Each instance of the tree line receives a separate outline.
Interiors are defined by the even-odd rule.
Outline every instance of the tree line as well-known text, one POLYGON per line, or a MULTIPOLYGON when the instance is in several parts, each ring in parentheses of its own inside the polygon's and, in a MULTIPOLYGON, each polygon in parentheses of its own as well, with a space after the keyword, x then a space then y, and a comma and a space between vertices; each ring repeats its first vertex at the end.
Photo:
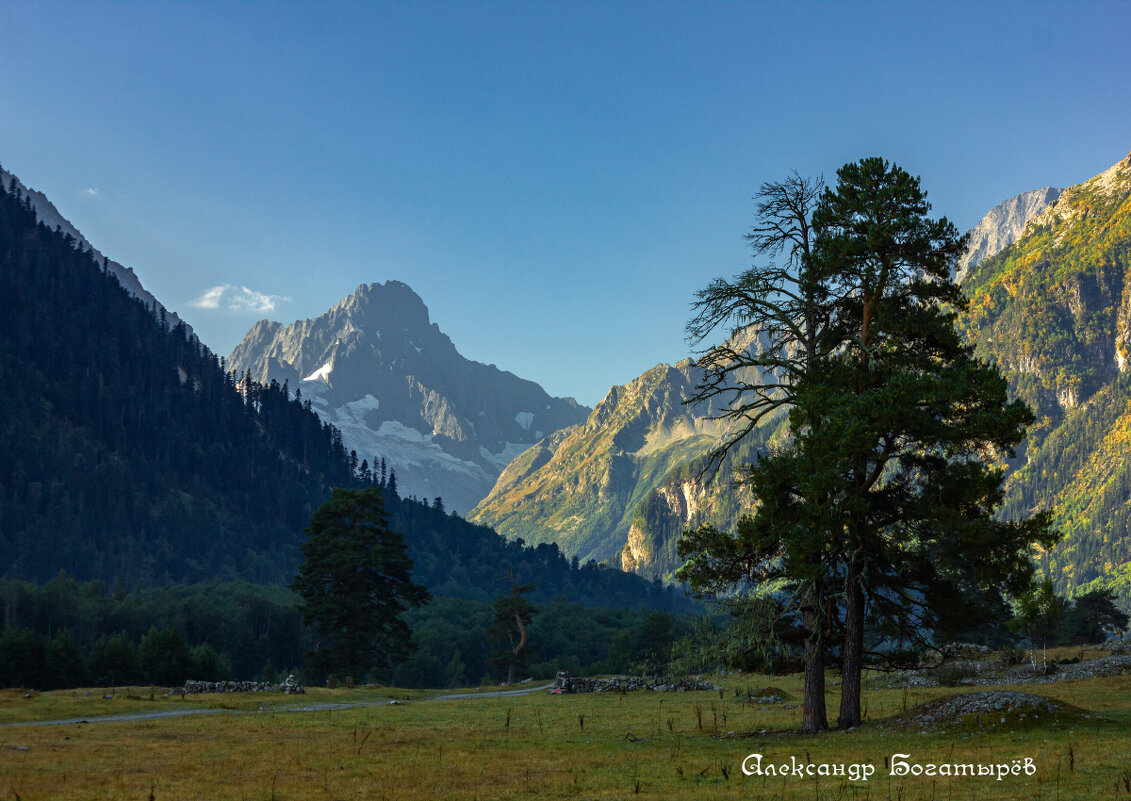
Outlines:
MULTIPOLYGON (((64 573, 41 585, 15 580, 0 580, 0 687, 22 687, 44 690, 84 686, 107 687, 129 685, 178 686, 188 679, 281 681, 290 672, 309 683, 323 682, 328 675, 308 660, 318 636, 303 624, 300 597, 286 587, 222 581, 127 590, 120 586, 108 588, 98 580, 80 582, 64 573)), ((517 678, 551 679, 560 669, 577 675, 662 669, 670 657, 670 646, 689 628, 688 617, 648 608, 592 608, 560 596, 539 603, 527 627, 528 642, 515 666, 517 678)), ((412 639, 406 658, 371 678, 405 687, 453 687, 506 679, 508 649, 493 630, 496 611, 494 601, 440 597, 403 615, 412 639)))

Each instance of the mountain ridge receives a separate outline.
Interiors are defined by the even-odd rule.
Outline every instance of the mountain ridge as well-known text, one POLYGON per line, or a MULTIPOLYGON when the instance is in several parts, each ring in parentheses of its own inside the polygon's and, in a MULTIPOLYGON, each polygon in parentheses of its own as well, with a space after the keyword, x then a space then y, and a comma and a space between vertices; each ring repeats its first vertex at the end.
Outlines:
POLYGON ((0 182, 9 193, 15 194, 11 189, 16 188, 22 196, 28 198, 39 221, 52 230, 58 229, 65 235, 69 235, 83 248, 89 251, 96 262, 118 278, 119 282, 130 294, 139 299, 159 316, 162 311, 170 329, 181 323, 191 335, 192 327, 158 301, 143 285, 133 269, 108 258, 92 245, 74 225, 61 214, 57 208, 43 193, 28 187, 13 174, 0 166, 0 182))
MULTIPOLYGON (((689 358, 673 364, 660 363, 631 381, 612 387, 584 422, 540 441, 505 469, 489 496, 468 515, 470 519, 493 526, 506 536, 532 542, 552 542, 583 559, 595 558, 654 579, 668 576, 674 557, 674 540, 641 527, 644 514, 650 510, 651 496, 669 476, 695 483, 686 473, 688 464, 702 463, 731 425, 720 417, 717 400, 686 405, 702 377, 702 370, 689 358)), ((730 498, 683 493, 683 510, 692 509, 691 517, 710 511, 735 517, 738 505, 730 498)), ((762 379, 748 368, 740 377, 751 384, 762 379)), ((753 336, 740 347, 757 348, 759 340, 753 336)))

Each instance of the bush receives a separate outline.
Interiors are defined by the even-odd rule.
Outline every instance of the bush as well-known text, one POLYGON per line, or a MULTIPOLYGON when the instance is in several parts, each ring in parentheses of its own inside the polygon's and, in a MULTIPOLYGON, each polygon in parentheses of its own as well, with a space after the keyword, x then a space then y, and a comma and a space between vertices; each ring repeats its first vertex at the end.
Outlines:
POLYGON ((169 687, 181 685, 190 678, 195 667, 190 649, 177 629, 171 626, 164 629, 153 627, 143 638, 138 650, 140 665, 145 681, 169 687))
POLYGON ((947 662, 940 665, 933 671, 940 686, 953 687, 961 685, 967 679, 978 677, 978 671, 974 663, 962 661, 964 662, 947 662))
POLYGON ((193 667, 193 677, 199 680, 208 681, 224 681, 232 678, 231 664, 227 657, 218 653, 208 644, 201 644, 191 648, 191 659, 193 667))
POLYGON ((1015 645, 1009 645, 1002 649, 999 659, 1002 666, 1007 667, 1013 667, 1024 663, 1027 658, 1025 650, 1015 645))

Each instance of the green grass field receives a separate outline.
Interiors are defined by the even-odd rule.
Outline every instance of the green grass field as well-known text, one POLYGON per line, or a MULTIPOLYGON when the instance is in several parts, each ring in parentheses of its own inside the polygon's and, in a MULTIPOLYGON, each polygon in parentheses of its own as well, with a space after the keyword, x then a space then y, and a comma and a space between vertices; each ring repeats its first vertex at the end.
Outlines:
MULTIPOLYGON (((1016 688, 1057 699, 1085 710, 1059 722, 975 719, 963 730, 946 733, 894 730, 892 716, 943 696, 982 688, 867 689, 867 722, 857 731, 805 737, 792 733, 800 724, 799 677, 732 676, 722 680, 722 692, 558 695, 436 700, 438 693, 389 690, 311 690, 303 698, 269 694, 150 698, 148 690, 117 691, 113 700, 102 699, 103 691, 71 691, 26 695, 21 691, 0 692, 0 723, 202 706, 226 708, 221 714, 155 720, 0 727, 0 799, 494 799, 525 798, 610 799, 1040 799, 1131 799, 1131 674, 1116 677, 1016 688), (988 777, 891 776, 884 763, 895 754, 909 754, 908 762, 999 764, 1030 757, 1037 769, 1033 776, 988 777), (810 778, 743 775, 743 759, 756 752, 775 765, 794 757, 803 765, 871 764, 876 772, 866 781, 833 776, 810 778), (294 705, 394 698, 405 702, 316 712, 280 711, 294 705), (745 702, 745 689, 775 685, 794 698, 785 704, 764 706, 745 702)), ((835 717, 838 687, 831 686, 828 701, 835 717)))

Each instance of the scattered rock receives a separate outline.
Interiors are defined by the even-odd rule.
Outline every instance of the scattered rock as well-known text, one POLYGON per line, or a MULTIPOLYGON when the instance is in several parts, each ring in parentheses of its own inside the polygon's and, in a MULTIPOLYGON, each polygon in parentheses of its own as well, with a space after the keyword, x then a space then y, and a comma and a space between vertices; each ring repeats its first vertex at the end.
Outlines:
POLYGON ((611 692, 622 692, 636 690, 649 690, 663 692, 709 691, 723 689, 710 682, 697 679, 671 679, 660 677, 635 677, 617 676, 605 678, 570 677, 560 673, 556 680, 554 689, 566 693, 611 692))
POLYGON ((905 730, 914 729, 922 732, 958 729, 962 730, 991 729, 1001 726, 1039 725, 1042 715, 1054 725, 1061 720, 1080 720, 1084 711, 1058 700, 1012 690, 991 690, 956 695, 928 702, 920 706, 909 716, 896 718, 885 726, 905 730))
MULTIPOLYGON (((1080 680, 1117 675, 1131 672, 1131 655, 1116 652, 1109 656, 1072 663, 1060 663, 1055 665, 1055 671, 1046 674, 1040 666, 1035 668, 1027 662, 1019 666, 1005 667, 994 661, 966 661, 946 664, 951 665, 951 672, 962 676, 955 684, 986 686, 1017 684, 1040 684, 1071 680, 1080 680)), ((930 669, 894 671, 874 680, 877 685, 891 688, 939 686, 939 667, 930 669)))
POLYGON ((287 679, 281 684, 266 682, 238 681, 228 681, 212 682, 192 680, 186 681, 183 687, 170 689, 167 695, 179 694, 226 693, 249 692, 281 692, 287 694, 305 694, 305 690, 293 675, 288 675, 287 679))
POLYGON ((792 696, 785 691, 775 686, 771 685, 766 687, 754 689, 747 689, 745 701, 763 705, 780 704, 787 700, 791 700, 792 696))

